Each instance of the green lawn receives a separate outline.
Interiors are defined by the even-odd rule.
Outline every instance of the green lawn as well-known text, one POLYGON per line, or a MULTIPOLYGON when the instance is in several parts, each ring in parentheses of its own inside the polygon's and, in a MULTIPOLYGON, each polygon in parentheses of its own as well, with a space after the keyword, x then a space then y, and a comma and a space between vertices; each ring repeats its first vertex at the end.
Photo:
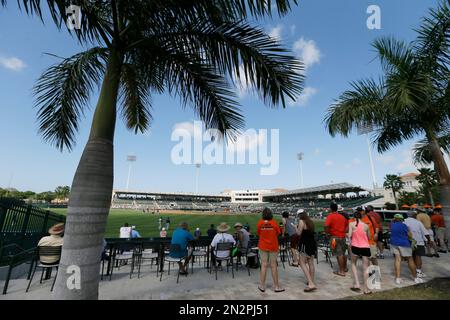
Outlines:
MULTIPOLYGON (((206 231, 211 223, 216 226, 222 222, 227 222, 231 227, 237 222, 244 224, 249 223, 251 233, 255 230, 257 221, 261 218, 261 214, 227 214, 205 213, 199 213, 193 212, 189 214, 185 214, 163 213, 159 214, 143 213, 139 211, 131 210, 111 209, 110 211, 106 233, 106 237, 119 237, 119 229, 126 221, 130 226, 134 225, 142 237, 150 237, 159 236, 158 225, 158 221, 159 217, 169 217, 171 222, 168 236, 171 236, 173 229, 181 222, 186 221, 190 227, 192 233, 198 226, 202 232, 202 235, 206 235, 206 231)), ((317 231, 323 230, 323 221, 316 221, 317 231)), ((50 211, 62 214, 66 213, 67 209, 57 209, 55 208, 50 211)), ((281 221, 281 217, 277 216, 275 218, 277 222, 281 221)))
POLYGON ((344 298, 343 300, 450 300, 450 278, 436 278, 424 284, 419 284, 402 288, 397 288, 379 292, 369 295, 361 295, 344 298))

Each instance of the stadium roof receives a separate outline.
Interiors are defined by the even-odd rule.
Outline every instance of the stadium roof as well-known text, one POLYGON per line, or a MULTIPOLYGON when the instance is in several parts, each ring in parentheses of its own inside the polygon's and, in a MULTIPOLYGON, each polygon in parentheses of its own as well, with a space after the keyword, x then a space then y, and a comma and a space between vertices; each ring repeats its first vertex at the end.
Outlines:
POLYGON ((156 192, 142 191, 138 191, 128 190, 130 191, 122 190, 113 190, 113 193, 117 194, 144 195, 153 195, 170 196, 193 197, 224 198, 229 198, 230 196, 225 195, 199 194, 194 193, 172 192, 156 192))
POLYGON ((316 195, 323 194, 342 193, 353 192, 368 191, 358 186, 355 186, 351 184, 347 183, 339 183, 335 184, 332 184, 314 187, 309 188, 305 188, 293 190, 286 192, 277 193, 273 193, 265 195, 265 197, 291 196, 300 195, 316 195))

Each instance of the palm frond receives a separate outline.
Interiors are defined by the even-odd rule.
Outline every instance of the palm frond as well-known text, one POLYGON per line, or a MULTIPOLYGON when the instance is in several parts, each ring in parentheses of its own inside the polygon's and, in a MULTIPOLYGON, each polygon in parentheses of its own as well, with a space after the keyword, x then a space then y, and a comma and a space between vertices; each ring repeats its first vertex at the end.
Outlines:
POLYGON ((383 124, 376 129, 372 135, 372 141, 377 147, 378 152, 383 153, 391 148, 399 145, 405 141, 413 138, 422 133, 422 128, 412 125, 407 117, 400 117, 393 115, 387 114, 383 124))
MULTIPOLYGON (((230 90, 229 85, 225 78, 219 75, 213 67, 203 63, 198 56, 191 56, 186 52, 182 52, 159 46, 152 46, 148 41, 146 46, 140 48, 137 60, 141 58, 140 65, 144 65, 143 61, 145 60, 147 65, 156 65, 159 70, 159 77, 162 79, 164 86, 170 94, 180 97, 183 105, 191 105, 199 118, 205 122, 206 128, 216 129, 227 138, 234 139, 235 137, 233 133, 242 129, 244 125, 244 121, 238 108, 239 104, 234 100, 235 94, 230 90)), ((150 67, 155 72, 156 68, 150 67)))
MULTIPOLYGON (((415 164, 430 165, 433 161, 433 159, 430 142, 426 138, 419 141, 414 145, 413 150, 414 157, 413 160, 415 164)), ((438 142, 441 148, 445 153, 450 154, 450 133, 446 133, 438 137, 438 142)))
POLYGON ((450 63, 450 55, 449 51, 450 43, 450 10, 448 0, 441 0, 436 8, 431 8, 429 11, 429 15, 423 18, 420 28, 417 30, 418 36, 414 43, 414 47, 417 53, 421 58, 427 69, 438 73, 442 76, 446 76, 448 81, 448 67, 450 63))
POLYGON ((133 128, 136 134, 139 130, 142 134, 149 128, 152 117, 149 109, 150 105, 149 87, 148 87, 140 74, 136 69, 134 65, 128 64, 127 63, 122 66, 121 79, 121 92, 120 97, 122 108, 122 116, 128 129, 132 130, 133 128))
POLYGON ((382 66, 387 72, 391 72, 395 71, 398 72, 410 68, 412 63, 414 59, 414 55, 411 49, 407 44, 392 37, 384 37, 375 40, 372 45, 375 49, 381 61, 382 66))
POLYGON ((232 140, 235 139, 235 133, 241 130, 244 126, 244 120, 240 112, 238 102, 234 100, 235 94, 231 91, 227 82, 224 78, 216 73, 214 69, 200 63, 193 62, 193 59, 184 56, 179 54, 168 55, 166 70, 168 70, 168 75, 165 82, 169 92, 173 94, 177 94, 185 105, 190 104, 200 119, 203 120, 207 129, 216 129, 227 138, 232 140))
POLYGON ((37 115, 39 123, 39 131, 45 140, 55 145, 59 149, 63 151, 64 147, 71 151, 75 140, 74 134, 78 131, 78 123, 86 107, 91 93, 95 84, 99 84, 104 72, 104 64, 107 52, 106 49, 96 47, 75 55, 62 61, 61 63, 51 67, 41 75, 34 88, 34 94, 36 97, 35 105, 39 108, 37 115))
POLYGON ((368 80, 363 80, 351 83, 352 90, 345 91, 327 111, 324 121, 329 132, 333 136, 339 134, 347 136, 362 123, 376 125, 383 121, 385 109, 384 102, 385 90, 382 81, 378 83, 371 79, 368 80))
POLYGON ((267 36, 262 30, 240 22, 225 22, 217 26, 210 23, 197 24, 187 31, 182 37, 188 42, 184 46, 192 52, 201 52, 207 63, 212 65, 222 73, 227 73, 231 79, 243 76, 250 85, 259 93, 262 100, 268 105, 275 106, 281 104, 285 106, 286 97, 294 100, 301 92, 303 86, 304 78, 302 74, 303 66, 300 61, 287 54, 287 50, 281 47, 277 41, 267 36), (244 75, 238 74, 244 69, 244 75))

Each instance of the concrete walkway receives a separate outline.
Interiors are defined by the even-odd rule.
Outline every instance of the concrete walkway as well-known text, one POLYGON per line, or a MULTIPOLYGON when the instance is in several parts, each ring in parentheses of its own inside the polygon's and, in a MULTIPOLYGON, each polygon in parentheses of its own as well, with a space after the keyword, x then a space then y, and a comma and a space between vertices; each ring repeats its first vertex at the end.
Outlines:
MULTIPOLYGON (((257 288, 259 277, 259 269, 252 269, 249 277, 246 268, 241 268, 232 280, 231 270, 227 275, 226 269, 218 272, 218 281, 215 280, 214 272, 210 274, 202 266, 196 265, 194 269, 194 273, 187 276, 180 276, 179 284, 176 283, 176 272, 164 273, 162 281, 157 278, 155 266, 151 271, 149 265, 145 265, 141 271, 141 276, 138 280, 136 272, 131 280, 129 277, 130 266, 127 265, 114 272, 112 280, 107 279, 100 282, 100 299, 173 299, 177 300, 196 299, 212 300, 216 299, 229 300, 246 299, 250 300, 279 299, 289 300, 308 299, 316 300, 325 299, 336 299, 359 294, 350 290, 352 283, 351 272, 345 277, 334 275, 329 263, 325 262, 324 256, 320 255, 318 266, 316 263, 316 281, 318 290, 311 293, 303 293, 306 280, 300 268, 295 268, 285 264, 285 270, 280 262, 278 270, 281 285, 286 288, 286 292, 278 293, 273 292, 270 270, 267 276, 267 288, 265 293, 261 293, 257 288)), ((52 298, 50 290, 52 280, 48 280, 39 285, 39 276, 37 272, 35 278, 28 293, 24 293, 28 282, 25 278, 11 280, 7 295, 0 295, 0 299, 18 299, 22 300, 35 299, 43 300, 52 298)), ((394 284, 393 263, 393 258, 389 253, 384 260, 379 260, 382 275, 381 290, 386 290, 398 287, 415 285, 409 273, 406 262, 402 262, 402 277, 404 281, 402 285, 394 284)), ((426 275, 425 281, 435 277, 450 277, 450 253, 441 254, 441 258, 423 258, 423 270, 426 275)), ((333 257, 333 265, 336 269, 336 261, 333 257)), ((4 282, 0 281, 1 289, 4 282)))

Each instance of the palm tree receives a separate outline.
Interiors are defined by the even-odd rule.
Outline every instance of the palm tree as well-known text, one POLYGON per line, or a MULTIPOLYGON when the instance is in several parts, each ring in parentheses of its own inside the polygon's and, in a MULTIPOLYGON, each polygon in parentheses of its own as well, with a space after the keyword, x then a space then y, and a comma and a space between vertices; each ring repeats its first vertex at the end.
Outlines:
POLYGON ((405 183, 401 180, 400 176, 393 174, 387 174, 384 180, 383 187, 388 190, 391 190, 394 198, 396 209, 397 210, 399 209, 397 197, 397 192, 398 192, 403 188, 404 184, 405 183))
POLYGON ((57 198, 62 199, 67 199, 70 193, 70 187, 68 186, 58 186, 55 190, 55 194, 57 198))
POLYGON ((441 149, 442 143, 442 133, 449 132, 450 124, 450 89, 449 85, 450 73, 449 69, 450 61, 449 49, 450 39, 450 9, 446 1, 441 1, 437 8, 430 9, 429 16, 424 18, 421 27, 417 30, 418 36, 416 40, 409 44, 390 38, 377 39, 373 44, 383 67, 383 77, 378 81, 370 79, 352 83, 352 89, 343 93, 329 109, 325 119, 328 130, 331 135, 341 134, 347 136, 360 125, 372 125, 375 129, 372 133, 372 138, 379 152, 383 152, 407 140, 421 136, 426 142, 430 157, 433 161, 436 172, 439 178, 441 201, 444 208, 445 219, 450 225, 450 174, 441 149))
POLYGON ((416 178, 421 185, 423 190, 424 194, 428 197, 431 204, 434 208, 435 203, 434 201, 432 189, 438 184, 438 178, 435 172, 435 171, 432 170, 428 168, 420 168, 419 170, 418 168, 419 174, 416 178))
MULTIPOLYGON (((236 132, 245 126, 233 88, 240 76, 256 90, 265 103, 271 106, 285 105, 286 99, 296 99, 301 92, 303 83, 302 64, 290 55, 276 40, 271 38, 260 29, 245 22, 250 17, 259 18, 273 14, 272 2, 265 0, 228 1, 221 0, 47 0, 51 16, 59 28, 65 28, 65 8, 70 4, 81 6, 81 28, 73 31, 80 43, 90 48, 49 68, 39 79, 35 87, 41 135, 60 150, 73 148, 80 119, 86 110, 91 91, 99 84, 100 90, 89 137, 74 177, 71 189, 62 255, 54 295, 58 299, 98 299, 99 267, 102 245, 111 199, 113 184, 113 140, 117 114, 119 113, 128 128, 136 133, 147 130, 152 121, 151 98, 153 94, 166 93, 180 97, 182 104, 192 106, 197 116, 204 121, 206 127, 217 129, 227 140, 236 137, 229 129, 236 132), (69 289, 66 283, 75 281, 68 266, 77 265, 81 270, 80 285, 69 289)), ((22 0, 26 13, 36 14, 41 17, 41 0, 22 0)), ((275 6, 279 15, 287 14, 296 0, 277 0, 275 6)), ((5 6, 7 0, 0 0, 5 6)))

